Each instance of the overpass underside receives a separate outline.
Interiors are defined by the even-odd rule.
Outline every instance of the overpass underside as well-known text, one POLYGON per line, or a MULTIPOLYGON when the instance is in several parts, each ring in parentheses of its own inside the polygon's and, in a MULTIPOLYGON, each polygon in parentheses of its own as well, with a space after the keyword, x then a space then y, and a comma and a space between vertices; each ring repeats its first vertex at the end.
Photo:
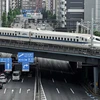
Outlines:
POLYGON ((61 60, 70 61, 78 62, 79 60, 79 62, 91 64, 96 65, 100 65, 100 51, 98 50, 90 49, 86 49, 71 47, 64 46, 58 45, 47 44, 39 43, 32 43, 23 41, 7 40, 0 40, 0 52, 3 52, 17 54, 19 52, 34 52, 35 56, 35 57, 39 57, 48 58, 61 60))
POLYGON ((99 50, 95 50, 90 48, 91 49, 87 49, 72 47, 70 47, 58 45, 45 44, 47 43, 44 44, 42 43, 35 43, 22 41, 8 40, 0 40, 0 52, 3 52, 17 54, 19 52, 34 52, 35 57, 49 58, 54 59, 69 61, 74 62, 80 62, 94 65, 94 84, 95 88, 94 86, 95 93, 97 92, 98 82, 98 68, 100 68, 96 66, 100 66, 100 52, 99 50))

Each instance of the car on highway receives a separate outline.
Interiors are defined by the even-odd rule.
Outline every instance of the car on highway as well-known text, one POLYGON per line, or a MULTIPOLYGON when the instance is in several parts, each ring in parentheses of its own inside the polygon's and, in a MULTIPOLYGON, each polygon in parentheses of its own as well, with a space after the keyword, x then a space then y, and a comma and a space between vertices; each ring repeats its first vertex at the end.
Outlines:
POLYGON ((0 76, 0 82, 4 84, 7 83, 7 78, 4 76, 0 76))
POLYGON ((0 89, 4 88, 3 87, 3 83, 0 82, 0 89))
POLYGON ((0 76, 1 78, 2 76, 5 77, 7 76, 3 73, 1 73, 0 76))
POLYGON ((14 81, 15 80, 19 80, 17 81, 21 80, 21 71, 13 71, 12 76, 12 80, 14 81))
POLYGON ((41 29, 41 30, 45 30, 46 29, 46 25, 44 24, 42 24, 41 29))

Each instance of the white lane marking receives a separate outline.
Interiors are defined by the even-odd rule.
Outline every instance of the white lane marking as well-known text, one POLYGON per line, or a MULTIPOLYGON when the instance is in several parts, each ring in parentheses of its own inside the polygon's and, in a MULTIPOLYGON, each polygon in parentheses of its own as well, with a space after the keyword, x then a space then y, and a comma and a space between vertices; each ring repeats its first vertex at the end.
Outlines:
POLYGON ((21 82, 23 83, 24 79, 24 77, 21 82))
POLYGON ((66 79, 64 79, 65 83, 67 83, 66 79))
POLYGON ((74 95, 74 90, 73 92, 72 88, 70 88, 71 91, 74 95))
POLYGON ((6 93, 6 89, 5 87, 4 94, 6 93))
POLYGON ((59 95, 60 92, 57 87, 56 89, 59 95))
POLYGON ((21 93, 21 87, 19 90, 19 93, 21 93))
POLYGON ((27 94, 30 90, 31 89, 27 89, 27 94))
POLYGON ((53 83, 54 83, 54 79, 52 78, 53 83))
POLYGON ((12 94, 14 91, 15 90, 12 90, 12 94))
POLYGON ((8 83, 12 80, 10 79, 9 79, 8 83))

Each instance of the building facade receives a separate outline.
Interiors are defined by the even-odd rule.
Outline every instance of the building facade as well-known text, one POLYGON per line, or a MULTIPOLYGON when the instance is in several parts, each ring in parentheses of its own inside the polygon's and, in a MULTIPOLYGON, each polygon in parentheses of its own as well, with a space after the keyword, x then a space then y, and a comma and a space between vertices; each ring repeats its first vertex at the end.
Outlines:
POLYGON ((17 0, 10 0, 10 9, 14 10, 15 9, 17 4, 17 0))
POLYGON ((56 0, 56 6, 57 4, 56 9, 56 15, 59 25, 59 27, 66 28, 67 28, 68 31, 75 31, 76 27, 76 23, 77 21, 81 21, 81 19, 84 19, 84 0, 56 0))
POLYGON ((46 10, 49 10, 50 12, 50 0, 45 0, 46 4, 46 10))
POLYGON ((48 10, 52 12, 54 15, 56 12, 56 1, 58 0, 45 0, 46 4, 46 10, 48 10))
POLYGON ((22 9, 27 10, 31 10, 36 8, 36 0, 22 0, 22 9))
POLYGON ((22 0, 21 8, 25 10, 35 10, 42 9, 42 0, 22 0))
POLYGON ((8 0, 0 0, 0 27, 2 22, 1 19, 3 12, 7 12, 5 13, 8 14, 10 6, 9 3, 11 2, 8 0))
MULTIPOLYGON (((100 12, 99 14, 100 10, 100 0, 85 0, 84 3, 85 4, 84 7, 85 12, 84 13, 84 20, 86 21, 90 21, 91 23, 91 19, 92 7, 94 10, 94 20, 96 23, 100 22, 100 12)), ((100 31, 100 25, 98 25, 100 24, 96 25, 95 29, 96 31, 100 31)))
POLYGON ((69 30, 73 30, 72 31, 76 29, 76 22, 79 21, 80 23, 81 19, 84 19, 84 0, 67 0, 66 9, 67 7, 66 20, 66 26, 69 30))

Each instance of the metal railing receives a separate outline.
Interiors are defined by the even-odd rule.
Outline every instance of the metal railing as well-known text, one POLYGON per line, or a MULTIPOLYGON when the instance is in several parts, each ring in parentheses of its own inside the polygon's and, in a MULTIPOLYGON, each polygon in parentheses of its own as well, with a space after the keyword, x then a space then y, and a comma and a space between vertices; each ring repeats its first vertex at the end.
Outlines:
POLYGON ((48 52, 63 53, 67 53, 81 55, 97 56, 99 57, 100 55, 100 50, 98 49, 97 49, 85 48, 87 49, 83 48, 73 47, 65 46, 50 44, 43 43, 45 44, 41 43, 31 42, 20 41, 10 40, 0 40, 0 47, 4 47, 8 48, 19 49, 34 51, 48 52))

